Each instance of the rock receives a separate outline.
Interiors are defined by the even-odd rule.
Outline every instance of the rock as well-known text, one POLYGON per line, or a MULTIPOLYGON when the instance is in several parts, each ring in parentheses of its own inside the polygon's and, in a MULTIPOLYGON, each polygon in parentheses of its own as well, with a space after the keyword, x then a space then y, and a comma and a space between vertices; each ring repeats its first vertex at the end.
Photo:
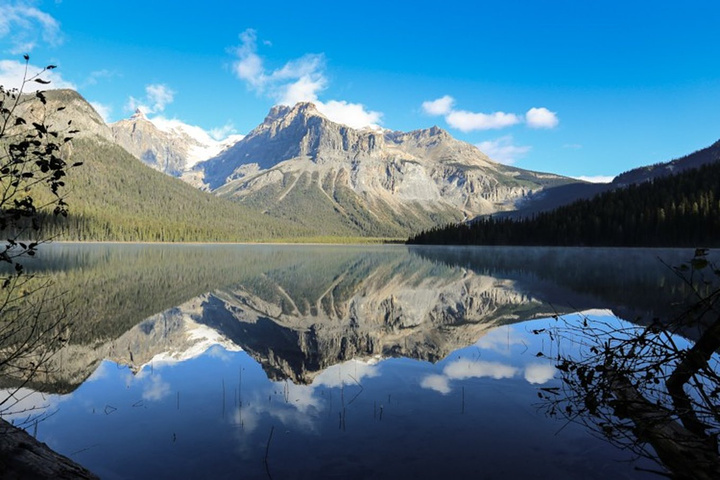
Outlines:
POLYGON ((45 444, 38 441, 22 429, 15 427, 4 420, 0 419, 0 477, 7 480, 56 479, 95 479, 99 478, 91 472, 68 458, 55 452, 45 444))

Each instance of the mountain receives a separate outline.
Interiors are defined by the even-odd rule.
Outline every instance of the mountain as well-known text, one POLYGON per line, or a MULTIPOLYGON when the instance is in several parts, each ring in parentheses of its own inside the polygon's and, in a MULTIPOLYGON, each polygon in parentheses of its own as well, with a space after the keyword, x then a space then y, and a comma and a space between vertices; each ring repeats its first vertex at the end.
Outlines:
POLYGON ((583 199, 534 216, 520 219, 484 218, 470 224, 459 224, 433 228, 409 239, 408 243, 435 244, 520 245, 671 247, 720 247, 720 162, 716 161, 682 171, 672 176, 658 176, 650 181, 604 192, 590 199, 583 199))
POLYGON ((215 156, 243 137, 236 135, 231 136, 223 142, 217 141, 201 128, 186 124, 177 120, 172 120, 157 118, 150 120, 140 110, 136 110, 135 114, 128 119, 121 120, 110 125, 114 141, 136 157, 155 169, 176 177, 180 176, 199 162, 215 156))
MULTIPOLYGON (((53 280, 46 291, 45 316, 51 321, 62 310, 72 322, 69 340, 53 358, 51 368, 38 374, 32 388, 54 392, 71 392, 106 359, 130 366, 135 372, 152 361, 172 362, 194 357, 213 343, 231 351, 240 348, 259 361, 270 377, 308 384, 324 368, 351 359, 402 356, 436 362, 452 351, 474 343, 491 327, 537 317, 593 308, 612 309, 619 317, 646 325, 656 318, 666 320, 688 310, 694 291, 655 257, 675 266, 689 259, 687 250, 648 251, 608 249, 469 249, 422 247, 370 247, 231 245, 216 246, 143 244, 45 245, 25 267, 35 275, 33 286, 53 280), (657 295, 658 289, 668 292, 661 300, 657 295)), ((0 387, 9 385, 12 378, 0 377, 0 387)))
MULTIPOLYGON (((516 289, 514 282, 447 266, 412 255, 403 248, 365 249, 325 247, 321 252, 308 248, 218 246, 215 250, 190 246, 132 245, 121 246, 99 245, 81 248, 63 245, 39 253, 51 261, 42 264, 44 274, 59 280, 50 291, 69 291, 70 298, 54 295, 50 306, 66 305, 69 317, 73 319, 71 340, 50 360, 50 368, 35 377, 31 387, 45 391, 70 392, 87 379, 105 358, 131 367, 135 373, 151 362, 175 362, 193 358, 217 343, 231 351, 243 350, 258 360, 271 379, 290 379, 296 383, 310 383, 317 374, 328 367, 347 360, 402 356, 436 362, 454 350, 470 345, 494 326, 552 314, 558 310, 516 289)), ((3 378, 0 386, 11 384, 12 378, 3 378)))
POLYGON ((205 188, 220 196, 257 208, 271 216, 295 221, 322 234, 338 233, 384 236, 399 236, 438 224, 467 219, 479 215, 514 209, 517 202, 538 191, 553 186, 579 182, 559 175, 533 172, 498 164, 473 146, 455 139, 438 127, 408 132, 401 132, 366 128, 359 130, 330 121, 310 103, 299 103, 292 107, 275 106, 263 122, 244 138, 212 159, 197 164, 193 170, 205 188))
MULTIPOLYGON (((43 233, 44 237, 59 235, 59 239, 70 240, 177 241, 257 241, 284 237, 310 235, 310 231, 291 222, 271 218, 249 208, 199 190, 178 179, 154 170, 138 160, 116 143, 112 131, 86 100, 73 90, 51 90, 46 93, 47 103, 46 110, 53 113, 48 122, 53 125, 65 126, 69 118, 73 120, 72 127, 81 130, 64 149, 64 154, 70 162, 83 162, 82 166, 70 169, 67 174, 65 191, 70 213, 68 219, 52 217, 46 223, 43 233)), ((46 199, 41 190, 33 192, 39 205, 46 199)), ((24 107, 28 113, 34 104, 30 101, 24 107)))
POLYGON ((516 218, 529 217, 538 213, 552 210, 578 200, 589 199, 604 192, 617 189, 649 182, 669 176, 675 175, 711 163, 720 162, 720 140, 710 146, 674 160, 636 168, 623 173, 614 178, 612 182, 599 184, 582 183, 562 185, 546 189, 533 195, 528 196, 518 207, 516 211, 502 213, 499 217, 516 218))
POLYGON ((710 146, 674 160, 634 169, 617 176, 611 184, 615 187, 623 187, 633 184, 637 184, 680 173, 690 169, 694 169, 710 163, 714 163, 720 161, 720 139, 710 146))

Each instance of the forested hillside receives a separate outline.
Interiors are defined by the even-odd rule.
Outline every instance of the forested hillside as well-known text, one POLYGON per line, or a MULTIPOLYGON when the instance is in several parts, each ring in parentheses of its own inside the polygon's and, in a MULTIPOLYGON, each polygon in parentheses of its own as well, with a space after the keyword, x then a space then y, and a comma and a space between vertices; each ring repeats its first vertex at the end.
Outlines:
POLYGON ((408 243, 418 244, 491 245, 574 245, 597 246, 720 246, 720 161, 672 176, 656 179, 651 182, 606 192, 588 200, 580 200, 569 205, 522 220, 486 218, 471 223, 450 225, 429 230, 409 239, 408 243))
POLYGON ((274 219, 235 203, 198 190, 179 180, 150 169, 117 145, 95 138, 79 138, 72 141, 71 161, 82 161, 83 165, 69 171, 66 183, 67 201, 70 213, 68 217, 50 217, 44 222, 43 235, 62 240, 134 241, 256 241, 307 235, 309 231, 288 221, 274 219))

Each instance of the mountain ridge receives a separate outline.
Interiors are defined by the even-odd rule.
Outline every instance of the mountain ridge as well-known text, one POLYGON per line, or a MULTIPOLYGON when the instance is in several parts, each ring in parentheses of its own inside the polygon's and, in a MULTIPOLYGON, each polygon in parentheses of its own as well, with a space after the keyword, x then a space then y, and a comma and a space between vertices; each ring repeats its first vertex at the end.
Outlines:
POLYGON ((574 179, 551 174, 528 171, 496 163, 474 146, 457 140, 438 126, 406 132, 367 128, 358 130, 332 121, 321 114, 313 104, 307 102, 294 105, 273 107, 260 125, 238 142, 214 158, 198 163, 193 170, 204 188, 216 194, 259 209, 264 213, 277 218, 291 218, 312 229, 322 229, 325 224, 338 229, 379 236, 403 236, 438 223, 470 219, 478 215, 513 209, 516 201, 548 186, 579 182, 574 179), (312 218, 316 211, 324 218, 312 218))

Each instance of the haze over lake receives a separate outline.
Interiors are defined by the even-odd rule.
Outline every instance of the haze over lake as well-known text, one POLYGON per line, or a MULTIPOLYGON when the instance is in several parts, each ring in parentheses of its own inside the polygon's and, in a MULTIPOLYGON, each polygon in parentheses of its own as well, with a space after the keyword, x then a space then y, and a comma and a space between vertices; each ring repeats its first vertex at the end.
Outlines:
POLYGON ((11 416, 16 423, 25 422, 37 438, 105 478, 246 478, 268 476, 275 478, 381 478, 450 476, 492 478, 639 478, 631 456, 590 435, 585 428, 546 417, 537 389, 559 386, 555 363, 536 354, 559 348, 534 331, 556 324, 555 314, 570 322, 619 318, 639 323, 670 312, 686 294, 676 274, 659 260, 676 265, 693 255, 686 250, 365 247, 56 244, 45 248, 39 258, 27 265, 33 272, 55 278, 74 323, 69 343, 54 357, 50 374, 36 376, 15 410, 39 405, 45 409, 11 416))

